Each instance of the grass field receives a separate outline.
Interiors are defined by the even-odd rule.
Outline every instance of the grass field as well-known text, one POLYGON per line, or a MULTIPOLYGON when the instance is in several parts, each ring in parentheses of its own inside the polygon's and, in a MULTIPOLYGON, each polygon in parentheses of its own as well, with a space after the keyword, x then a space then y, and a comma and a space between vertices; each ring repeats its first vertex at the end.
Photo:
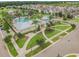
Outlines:
POLYGON ((45 31, 46 36, 49 38, 55 35, 61 31, 53 30, 51 31, 45 31))
POLYGON ((32 38, 27 46, 27 50, 28 49, 36 45, 37 45, 37 40, 45 39, 42 34, 43 33, 39 33, 32 38))
POLYGON ((11 36, 7 36, 4 40, 8 48, 10 53, 11 53, 12 56, 17 56, 18 54, 16 50, 11 41, 11 36))
POLYGON ((21 49, 26 41, 26 39, 24 38, 22 39, 17 39, 16 42, 21 49))
POLYGON ((79 23, 79 17, 76 18, 72 21, 77 22, 79 23))
POLYGON ((10 42, 9 44, 7 43, 8 48, 10 52, 12 55, 13 56, 17 56, 18 54, 12 43, 10 42))
POLYGON ((53 29, 49 31, 45 31, 46 36, 49 38, 57 34, 57 33, 61 33, 60 32, 67 29, 71 27, 72 26, 67 25, 63 23, 58 23, 53 26, 55 27, 50 27, 53 29), (58 30, 55 30, 56 29, 58 30))
POLYGON ((51 43, 48 42, 44 44, 43 47, 39 47, 36 49, 32 51, 25 55, 27 56, 25 57, 29 57, 34 55, 43 50, 44 48, 48 47, 51 43))
POLYGON ((63 33, 58 36, 52 39, 53 42, 55 42, 59 40, 61 35, 63 38, 66 34, 67 33, 63 33))
POLYGON ((64 30, 70 28, 72 26, 55 26, 57 27, 53 27, 59 30, 64 30))

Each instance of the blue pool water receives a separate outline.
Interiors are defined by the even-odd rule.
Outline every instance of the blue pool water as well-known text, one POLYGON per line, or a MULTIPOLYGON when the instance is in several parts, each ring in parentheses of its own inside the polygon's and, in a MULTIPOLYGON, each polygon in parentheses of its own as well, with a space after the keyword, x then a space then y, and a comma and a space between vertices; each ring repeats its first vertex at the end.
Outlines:
POLYGON ((24 22, 22 23, 27 22, 29 21, 29 19, 24 17, 23 17, 19 17, 21 18, 16 18, 16 22, 24 22))
POLYGON ((23 30, 28 28, 32 26, 32 21, 27 18, 23 17, 18 18, 14 19, 15 22, 14 26, 15 26, 17 30, 23 30))

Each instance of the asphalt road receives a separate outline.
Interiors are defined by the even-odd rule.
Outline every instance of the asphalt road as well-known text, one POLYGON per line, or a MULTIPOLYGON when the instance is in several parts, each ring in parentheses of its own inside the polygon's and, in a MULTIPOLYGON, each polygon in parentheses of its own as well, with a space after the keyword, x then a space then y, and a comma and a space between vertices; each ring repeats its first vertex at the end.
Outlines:
POLYGON ((38 55, 34 56, 37 57, 57 57, 59 54, 59 56, 63 56, 70 53, 79 53, 79 24, 75 25, 77 26, 76 29, 69 33, 69 35, 68 35, 63 38, 57 43, 53 45, 49 48, 38 55))
POLYGON ((2 36, 0 31, 0 57, 9 57, 9 54, 5 46, 3 41, 2 40, 2 36))

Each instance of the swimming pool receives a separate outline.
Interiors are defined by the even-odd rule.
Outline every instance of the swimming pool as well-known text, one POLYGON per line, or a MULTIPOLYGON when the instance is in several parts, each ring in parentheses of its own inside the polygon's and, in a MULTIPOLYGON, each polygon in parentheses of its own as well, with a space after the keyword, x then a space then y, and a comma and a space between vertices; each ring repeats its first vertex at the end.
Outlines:
POLYGON ((17 30, 23 30, 28 28, 32 26, 32 21, 27 18, 23 17, 18 17, 20 18, 15 18, 14 21, 14 26, 15 26, 17 30))

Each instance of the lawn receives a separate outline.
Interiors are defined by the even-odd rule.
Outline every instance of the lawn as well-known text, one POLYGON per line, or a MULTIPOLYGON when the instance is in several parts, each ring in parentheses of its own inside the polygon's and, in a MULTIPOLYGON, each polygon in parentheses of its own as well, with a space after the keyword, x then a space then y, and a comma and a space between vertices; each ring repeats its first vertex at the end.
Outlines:
POLYGON ((70 32, 75 29, 76 25, 75 27, 70 28, 67 32, 70 32))
POLYGON ((8 48, 10 53, 11 53, 12 56, 17 56, 18 54, 16 50, 11 41, 11 36, 7 36, 4 40, 8 48))
MULTIPOLYGON (((56 26, 59 25, 59 23, 56 24, 55 27, 52 27, 52 30, 51 31, 45 31, 45 33, 47 37, 49 38, 55 35, 66 29, 65 30, 71 27, 71 26, 67 26, 65 24, 62 24, 66 26, 56 26), (58 30, 55 30, 55 29, 58 29, 58 30), (62 30, 60 31, 60 30, 62 30), (54 30, 53 30, 54 29, 54 30), (58 30, 59 30, 59 31, 58 30)), ((54 39, 51 40, 55 42, 59 39, 59 36, 54 38, 54 39)), ((66 35, 66 34, 62 33, 62 35, 60 34, 62 36, 66 35)), ((60 25, 61 25, 61 22, 60 25)))
POLYGON ((53 42, 55 42, 59 40, 61 35, 62 37, 66 35, 66 33, 63 33, 58 36, 52 39, 53 42))
POLYGON ((17 39, 16 41, 17 45, 21 48, 23 47, 25 42, 26 42, 26 39, 24 38, 20 39, 17 39))
POLYGON ((30 41, 27 46, 27 50, 28 49, 36 45, 37 45, 37 40, 39 40, 44 39, 45 41, 45 39, 42 34, 43 33, 39 33, 33 37, 30 41))
POLYGON ((79 23, 79 17, 76 18, 72 21, 77 22, 79 23))
POLYGON ((27 54, 26 53, 26 57, 29 57, 34 55, 38 53, 50 45, 51 43, 48 42, 44 44, 43 47, 39 47, 32 51, 27 54))
POLYGON ((57 27, 53 27, 59 30, 64 30, 69 28, 70 27, 72 26, 55 26, 57 27))
POLYGON ((15 48, 11 42, 9 44, 7 43, 8 48, 10 52, 13 56, 17 56, 18 54, 15 48))
POLYGON ((55 35, 60 32, 62 31, 53 30, 53 29, 50 31, 45 31, 46 36, 49 38, 55 35))

